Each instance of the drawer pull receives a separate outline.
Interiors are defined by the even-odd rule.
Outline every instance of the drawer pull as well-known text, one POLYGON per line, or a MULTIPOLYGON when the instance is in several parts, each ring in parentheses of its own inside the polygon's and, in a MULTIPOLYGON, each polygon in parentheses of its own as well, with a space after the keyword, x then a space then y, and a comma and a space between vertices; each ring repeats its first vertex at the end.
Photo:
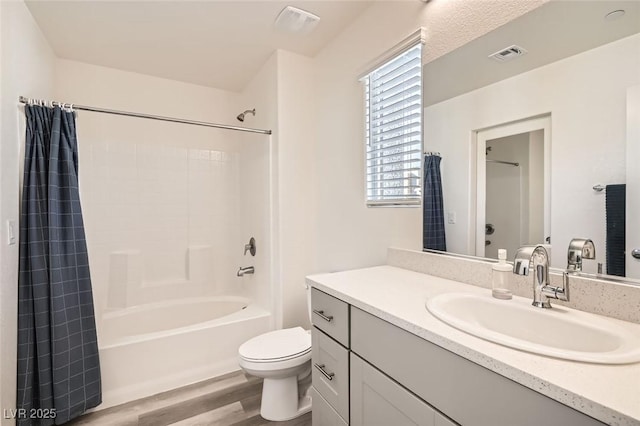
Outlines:
POLYGON ((324 314, 324 310, 313 310, 313 313, 319 316, 323 319, 328 322, 330 322, 333 320, 333 316, 328 316, 324 314))
POLYGON ((325 368, 325 364, 320 364, 314 363, 314 367, 318 369, 329 381, 333 380, 333 378, 335 375, 335 373, 329 373, 323 368, 325 368))

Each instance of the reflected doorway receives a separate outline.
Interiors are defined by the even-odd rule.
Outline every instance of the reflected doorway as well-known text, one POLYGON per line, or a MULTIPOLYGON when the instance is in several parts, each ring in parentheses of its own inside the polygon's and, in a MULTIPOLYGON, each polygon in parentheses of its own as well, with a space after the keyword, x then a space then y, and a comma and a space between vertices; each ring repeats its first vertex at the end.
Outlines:
POLYGON ((498 249, 506 249, 508 254, 513 254, 520 246, 544 241, 544 219, 543 212, 544 198, 543 178, 544 174, 543 143, 543 130, 535 131, 486 141, 486 158, 485 257, 497 258, 498 249))
POLYGON ((509 257, 513 256, 519 247, 525 245, 550 243, 549 215, 548 164, 550 137, 549 133, 550 123, 549 117, 543 117, 507 124, 480 131, 476 133, 477 164, 476 255, 489 258, 497 258, 498 249, 506 249, 509 257))

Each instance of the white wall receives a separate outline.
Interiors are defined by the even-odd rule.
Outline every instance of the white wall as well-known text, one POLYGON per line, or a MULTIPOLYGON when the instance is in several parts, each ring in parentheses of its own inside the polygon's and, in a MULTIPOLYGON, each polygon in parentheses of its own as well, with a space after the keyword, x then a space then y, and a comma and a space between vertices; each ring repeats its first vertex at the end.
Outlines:
MULTIPOLYGON (((271 194, 271 212, 273 241, 268 246, 273 252, 271 281, 276 327, 309 326, 304 277, 312 270, 315 257, 314 235, 315 211, 312 197, 314 173, 315 102, 314 75, 311 58, 284 51, 276 51, 241 94, 241 101, 246 108, 256 107, 258 116, 249 118, 245 124, 274 130, 270 142, 271 158, 271 187, 266 186, 270 182, 257 176, 253 184, 262 187, 263 195, 271 194)), ((247 209, 246 214, 257 220, 260 215, 247 209)), ((259 290, 263 292, 269 287, 261 285, 259 290)), ((260 151, 264 156, 270 152, 260 151)))
MULTIPOLYGON (((528 206, 544 206, 544 130, 538 130, 529 133, 529 139, 528 189, 529 195, 528 206)), ((529 227, 526 234, 527 238, 524 244, 533 244, 543 242, 545 237, 544 232, 544 222, 545 218, 544 213, 533 216, 527 214, 527 220, 529 227)))
POLYGON ((314 225, 318 220, 313 192, 315 179, 318 179, 314 155, 315 137, 316 104, 315 76, 312 59, 284 51, 278 51, 278 154, 279 204, 280 266, 282 287, 283 317, 283 327, 300 326, 310 327, 309 321, 304 277, 313 269, 317 251, 314 225))
POLYGON ((242 186, 247 191, 241 199, 241 213, 244 226, 242 234, 246 240, 251 236, 256 238, 257 252, 255 258, 248 255, 242 258, 242 266, 252 265, 257 269, 253 278, 245 279, 245 287, 253 299, 257 300, 266 307, 272 308, 274 322, 273 326, 282 327, 282 289, 279 270, 278 229, 276 221, 278 211, 277 198, 277 143, 278 139, 277 54, 273 53, 239 96, 238 111, 256 108, 256 116, 246 115, 243 126, 273 130, 272 136, 256 135, 245 133, 240 136, 240 143, 245 159, 241 165, 241 174, 242 186))
MULTIPOLYGON (((15 407, 16 389, 16 353, 18 257, 18 244, 7 246, 7 229, 5 225, 7 220, 18 222, 20 159, 20 147, 24 142, 24 127, 18 124, 23 117, 22 108, 17 105, 19 95, 48 100, 53 94, 54 58, 53 53, 23 2, 9 2, 1 1, 0 6, 0 22, 1 80, 0 87, 1 99, 0 126, 0 222, 2 231, 0 241, 0 408, 7 409, 15 407)), ((6 425, 13 424, 13 420, 5 419, 2 415, 1 424, 6 425)))
MULTIPOLYGON (((551 136, 551 227, 552 245, 558 247, 553 252, 552 263, 554 267, 566 267, 566 248, 572 237, 591 237, 597 247, 599 263, 604 261, 605 229, 604 194, 592 191, 593 184, 621 183, 625 181, 625 107, 627 87, 640 83, 640 56, 628 53, 640 51, 640 35, 635 35, 531 71, 426 108, 425 115, 427 149, 440 151, 443 155, 443 183, 445 211, 457 211, 458 218, 466 218, 474 208, 469 201, 471 135, 472 131, 550 112, 552 125, 551 136)), ((457 225, 447 225, 447 245, 450 252, 467 253, 469 234, 468 222, 459 219, 457 225)), ((585 262, 585 271, 595 272, 595 262, 585 262)))

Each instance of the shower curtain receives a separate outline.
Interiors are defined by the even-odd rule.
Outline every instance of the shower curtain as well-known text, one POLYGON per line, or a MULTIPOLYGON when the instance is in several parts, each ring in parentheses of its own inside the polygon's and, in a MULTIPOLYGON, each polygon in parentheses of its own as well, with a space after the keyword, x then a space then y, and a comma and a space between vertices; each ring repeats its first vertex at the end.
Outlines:
POLYGON ((424 168, 424 189, 423 212, 423 248, 444 251, 446 251, 446 243, 444 221, 443 198, 440 168, 441 157, 438 155, 425 155, 424 168))
POLYGON ((57 107, 53 108, 36 105, 25 105, 26 127, 24 178, 21 209, 18 299, 18 348, 17 401, 18 425, 48 425, 64 423, 101 403, 101 380, 91 284, 86 243, 78 189, 78 156, 74 113, 57 107))

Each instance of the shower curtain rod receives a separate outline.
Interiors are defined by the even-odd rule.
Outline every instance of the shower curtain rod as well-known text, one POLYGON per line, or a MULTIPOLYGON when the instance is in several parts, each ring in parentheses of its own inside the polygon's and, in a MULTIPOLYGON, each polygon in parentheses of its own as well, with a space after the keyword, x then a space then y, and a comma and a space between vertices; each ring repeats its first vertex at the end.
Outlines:
POLYGON ((178 123, 200 126, 247 132, 271 135, 273 131, 260 129, 241 127, 198 121, 161 116, 133 112, 121 111, 75 104, 56 102, 58 101, 43 101, 19 96, 19 103, 28 104, 32 103, 45 105, 58 106, 64 108, 70 108, 74 109, 108 114, 126 116, 178 123))
POLYGON ((499 160, 486 159, 487 162, 490 162, 504 164, 510 165, 516 167, 520 166, 519 165, 519 163, 499 160))

